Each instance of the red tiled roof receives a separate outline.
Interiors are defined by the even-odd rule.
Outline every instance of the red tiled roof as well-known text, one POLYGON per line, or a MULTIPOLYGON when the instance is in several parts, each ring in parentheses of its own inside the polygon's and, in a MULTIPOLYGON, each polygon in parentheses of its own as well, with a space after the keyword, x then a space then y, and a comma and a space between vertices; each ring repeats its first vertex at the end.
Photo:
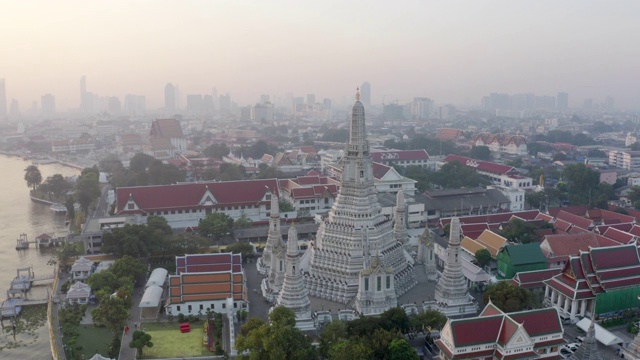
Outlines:
POLYGON ((476 344, 494 343, 497 339, 497 334, 498 334, 503 321, 503 315, 496 315, 494 316, 490 316, 457 320, 450 320, 450 324, 455 347, 461 347, 470 346, 476 344), (484 331, 477 331, 480 327, 484 331))
POLYGON ((214 254, 191 254, 176 257, 176 270, 177 274, 184 273, 215 272, 228 272, 230 271, 236 273, 242 271, 242 262, 240 254, 222 253, 218 253, 214 254))
POLYGON ((561 332, 562 328, 556 308, 544 308, 535 310, 525 311, 514 313, 509 313, 508 315, 517 322, 523 325, 529 336, 534 337, 552 333, 561 332))
POLYGON ((448 141, 446 140, 455 141, 463 135, 463 131, 458 129, 444 128, 442 128, 437 130, 436 138, 439 140, 448 141))
POLYGON ((559 268, 552 268, 548 269, 520 272, 516 273, 516 274, 512 280, 512 283, 520 287, 525 288, 535 288, 544 286, 544 281, 548 280, 557 275, 563 270, 559 268))
MULTIPOLYGON (((502 213, 483 215, 460 217, 459 218, 461 224, 489 224, 490 228, 494 224, 500 224, 508 221, 514 215, 522 219, 527 220, 531 220, 535 219, 540 212, 537 210, 529 210, 527 211, 502 213)), ((441 227, 443 227, 451 221, 451 218, 441 218, 439 221, 441 227)))
POLYGON ((629 245, 625 245, 610 247, 591 249, 590 254, 590 259, 592 260, 593 266, 596 270, 600 271, 613 268, 620 267, 640 266, 640 259, 635 244, 631 244, 629 245))
POLYGON ((444 158, 444 162, 450 163, 456 161, 463 165, 474 168, 480 171, 496 174, 505 175, 514 175, 518 174, 517 170, 511 166, 494 163, 483 161, 461 156, 455 155, 448 155, 444 158))
POLYGON ((605 231, 609 228, 613 228, 629 233, 632 228, 634 227, 634 223, 618 223, 614 224, 610 224, 597 226, 595 230, 597 232, 600 234, 604 234, 605 231))
POLYGON ((129 212, 125 207, 130 197, 135 201, 138 207, 144 211, 150 211, 191 208, 196 208, 208 190, 210 191, 219 205, 245 205, 250 204, 257 205, 262 201, 267 191, 274 189, 278 193, 278 183, 276 179, 268 179, 264 180, 233 181, 223 182, 207 182, 152 186, 126 187, 116 188, 117 214, 125 214, 129 212))
POLYGON ((566 232, 567 232, 572 225, 572 224, 568 222, 563 220, 557 219, 554 223, 554 227, 559 230, 566 232))
POLYGON ((638 225, 634 225, 628 232, 634 235, 639 236, 640 236, 640 226, 638 225))
POLYGON ((583 216, 587 213, 586 212, 591 208, 587 205, 577 205, 573 206, 558 208, 549 208, 548 211, 551 216, 556 217, 559 212, 562 211, 571 213, 576 215, 583 216))
POLYGON ((612 220, 618 220, 619 223, 631 223, 636 221, 636 218, 634 216, 626 215, 611 211, 602 209, 601 212, 601 218, 605 224, 609 224, 613 223, 612 220))
POLYGON ((503 324, 501 328, 500 332, 498 336, 497 343, 503 346, 506 345, 519 328, 518 324, 509 317, 503 317, 503 324))
POLYGON ((402 150, 394 151, 374 152, 370 154, 374 162, 390 162, 399 161, 416 160, 427 161, 429 157, 428 153, 423 149, 419 150, 402 150))
POLYGON ((557 219, 563 220, 572 224, 580 227, 586 229, 590 229, 594 227, 594 224, 592 220, 561 210, 557 213, 556 218, 557 219))
POLYGON ((622 231, 618 229, 611 227, 610 227, 601 235, 608 238, 623 244, 627 244, 636 239, 636 236, 627 232, 622 231))
POLYGON ((373 175, 375 179, 380 179, 384 177, 391 169, 391 167, 382 164, 377 162, 373 162, 373 175))

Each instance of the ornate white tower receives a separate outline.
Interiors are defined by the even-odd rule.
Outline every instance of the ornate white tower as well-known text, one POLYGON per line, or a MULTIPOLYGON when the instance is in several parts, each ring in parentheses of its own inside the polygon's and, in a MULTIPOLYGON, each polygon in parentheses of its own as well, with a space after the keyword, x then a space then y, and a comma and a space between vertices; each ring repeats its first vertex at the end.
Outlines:
MULTIPOLYGON (((406 259, 402 245, 397 241, 393 232, 391 220, 382 214, 374 185, 372 162, 366 137, 365 112, 358 93, 353 107, 350 125, 350 135, 343 160, 343 165, 340 191, 326 218, 320 224, 315 241, 310 249, 309 269, 305 269, 308 274, 305 278, 310 295, 342 303, 353 303, 358 292, 360 272, 363 268, 363 238, 371 244, 370 249, 380 249, 380 256, 384 268, 393 268, 396 295, 400 296, 416 284, 415 274, 413 268, 406 259)), ((369 252, 364 254, 373 255, 369 252)))
POLYGON ((439 310, 448 316, 461 316, 469 314, 475 314, 477 311, 477 305, 473 302, 469 294, 466 279, 463 273, 460 252, 461 232, 459 219, 455 217, 451 219, 450 228, 450 234, 447 251, 447 256, 443 273, 436 286, 435 299, 440 306, 439 310))
POLYGON ((278 197, 275 190, 270 191, 271 201, 270 219, 269 224, 268 236, 264 251, 262 256, 257 263, 257 270, 263 275, 269 275, 272 261, 271 258, 274 246, 278 240, 282 241, 282 237, 280 225, 279 204, 278 197))
POLYGON ((304 284, 302 270, 300 267, 300 256, 298 242, 297 231, 294 224, 289 228, 286 256, 286 272, 282 287, 277 298, 277 306, 284 306, 294 311, 296 315, 296 327, 302 330, 314 330, 315 326, 311 316, 311 305, 308 296, 308 292, 304 284))
POLYGON ((285 245, 281 237, 278 237, 272 248, 271 261, 268 280, 268 287, 270 293, 278 293, 282 286, 284 280, 286 269, 286 254, 287 250, 285 245))
POLYGON ((402 189, 400 189, 397 194, 397 198, 396 209, 394 220, 394 233, 397 240, 403 245, 408 244, 408 236, 406 231, 405 218, 405 202, 404 193, 402 189))
POLYGON ((425 272, 429 281, 436 281, 437 277, 437 273, 436 256, 434 246, 434 241, 432 233, 427 226, 419 239, 418 247, 418 251, 417 262, 422 263, 424 266, 425 272))

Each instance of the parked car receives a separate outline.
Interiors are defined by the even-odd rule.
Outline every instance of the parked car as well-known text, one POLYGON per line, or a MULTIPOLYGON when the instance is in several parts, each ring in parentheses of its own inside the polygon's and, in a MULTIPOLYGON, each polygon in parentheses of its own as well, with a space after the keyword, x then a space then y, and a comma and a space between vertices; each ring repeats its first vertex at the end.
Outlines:
POLYGON ((576 339, 579 343, 582 343, 585 339, 585 337, 583 336, 577 336, 576 339))
POLYGON ((581 344, 575 343, 568 343, 570 344, 563 345, 562 349, 565 349, 573 353, 574 352, 577 350, 580 345, 581 344))

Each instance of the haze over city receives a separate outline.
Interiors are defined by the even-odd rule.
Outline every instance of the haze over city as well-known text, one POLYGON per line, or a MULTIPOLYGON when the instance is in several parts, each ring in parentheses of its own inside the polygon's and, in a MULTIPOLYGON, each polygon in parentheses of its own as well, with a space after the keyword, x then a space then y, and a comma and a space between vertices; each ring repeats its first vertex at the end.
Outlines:
POLYGON ((146 95, 149 109, 163 106, 164 86, 169 82, 179 85, 182 93, 211 93, 213 86, 221 93, 229 93, 240 104, 254 104, 261 94, 283 95, 289 91, 299 96, 309 93, 338 100, 351 99, 356 86, 367 80, 372 84, 372 103, 379 104, 384 98, 408 101, 415 96, 427 96, 439 102, 479 106, 481 97, 491 92, 530 93, 553 96, 562 90, 571 94, 570 105, 578 106, 586 98, 601 99, 612 96, 618 109, 637 109, 639 104, 640 70, 639 26, 640 3, 636 1, 599 2, 595 1, 408 1, 397 3, 386 1, 330 1, 308 2, 284 1, 207 2, 181 1, 63 2, 22 1, 3 4, 0 20, 0 41, 5 49, 0 60, 0 77, 5 79, 8 102, 16 98, 24 108, 48 92, 55 96, 58 110, 79 108, 79 80, 84 74, 87 78, 87 89, 102 96, 146 95))

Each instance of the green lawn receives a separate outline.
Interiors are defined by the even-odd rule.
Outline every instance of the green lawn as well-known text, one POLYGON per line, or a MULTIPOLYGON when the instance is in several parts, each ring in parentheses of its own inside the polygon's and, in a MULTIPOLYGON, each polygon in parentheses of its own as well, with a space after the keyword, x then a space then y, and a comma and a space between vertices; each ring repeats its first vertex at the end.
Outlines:
POLYGON ((179 323, 175 322, 173 323, 141 323, 141 329, 147 332, 152 338, 153 347, 143 349, 143 358, 151 359, 154 358, 180 357, 201 356, 213 355, 203 345, 203 322, 191 323, 191 331, 188 333, 181 333, 179 329, 179 323))
POLYGON ((108 356, 109 347, 114 336, 105 328, 100 328, 90 325, 80 325, 78 328, 80 333, 77 340, 76 349, 74 349, 74 354, 84 354, 86 359, 90 359, 97 352, 104 356, 108 356), (80 345, 82 350, 76 350, 80 345))

